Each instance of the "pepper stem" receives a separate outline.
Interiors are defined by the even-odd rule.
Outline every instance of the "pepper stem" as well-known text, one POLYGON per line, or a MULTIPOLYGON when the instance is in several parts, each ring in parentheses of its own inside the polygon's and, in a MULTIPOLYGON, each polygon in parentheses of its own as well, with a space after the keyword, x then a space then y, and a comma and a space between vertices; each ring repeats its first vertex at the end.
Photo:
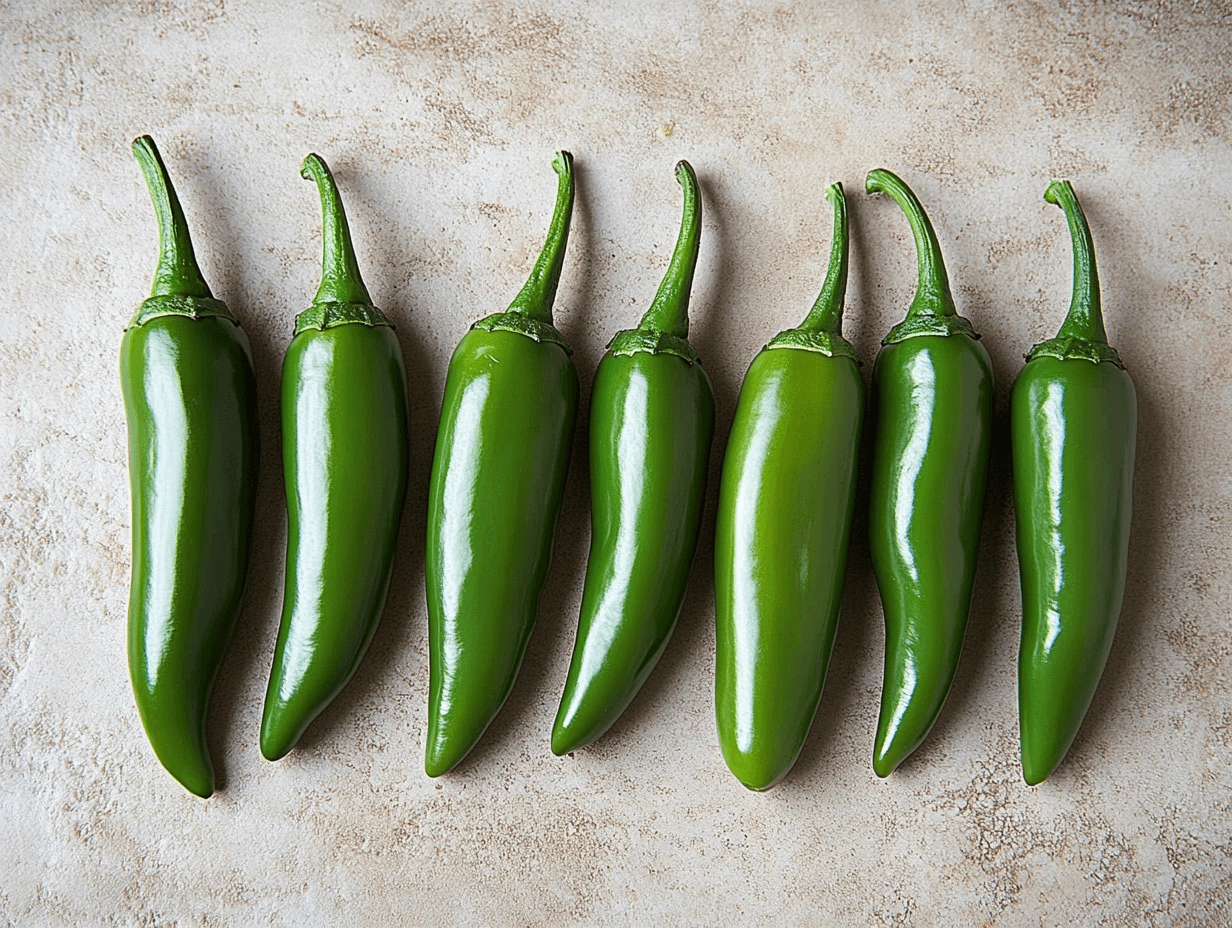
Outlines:
POLYGON ((652 303, 639 324, 639 330, 658 332, 687 340, 689 325, 688 310, 692 285, 699 253, 702 215, 702 207, 698 184, 694 170, 687 161, 681 160, 676 166, 675 175, 683 190, 683 207, 680 231, 669 266, 652 303))
POLYGON ((132 151, 142 170, 153 204, 159 228, 159 257, 151 293, 151 297, 178 296, 212 299, 213 295, 203 276, 196 259, 187 224, 179 201, 155 142, 148 134, 133 140, 132 151))
POLYGON ((866 191, 871 194, 882 193, 889 195, 904 212, 913 232, 918 262, 918 280, 917 291, 907 314, 907 318, 923 316, 953 316, 957 315, 938 241, 934 230, 919 201, 906 183, 893 173, 885 169, 876 169, 867 174, 866 191))
POLYGON ((1108 344, 1102 313, 1097 267, 1092 238, 1087 221, 1070 182, 1053 180, 1043 196, 1047 202, 1060 206, 1065 212, 1072 240, 1074 268, 1072 301, 1067 315, 1058 333, 1058 337, 1077 338, 1100 344, 1108 344))
POLYGON ((557 151, 553 161, 553 167, 559 177, 556 201, 545 244, 526 282, 509 307, 509 311, 549 325, 553 325, 553 306, 559 284, 568 238, 575 191, 573 165, 573 156, 567 151, 557 151))
POLYGON ((310 153, 301 165, 301 176, 316 183, 321 198, 323 253, 321 282, 313 303, 357 303, 371 305, 371 298, 360 274, 342 201, 333 176, 326 162, 318 154, 310 153))
POLYGON ((842 318, 848 274, 848 260, 849 242, 845 196, 840 183, 835 183, 826 189, 826 197, 833 203, 834 212, 833 237, 828 267, 821 291, 809 313, 799 328, 809 332, 823 332, 841 336, 842 318))

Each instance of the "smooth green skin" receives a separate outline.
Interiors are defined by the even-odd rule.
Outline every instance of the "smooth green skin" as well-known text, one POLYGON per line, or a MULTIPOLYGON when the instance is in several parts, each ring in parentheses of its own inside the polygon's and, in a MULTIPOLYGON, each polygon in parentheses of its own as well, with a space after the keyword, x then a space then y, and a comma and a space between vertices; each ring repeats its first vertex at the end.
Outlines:
MULTIPOLYGON (((283 610, 262 718, 260 749, 271 762, 287 755, 316 716, 334 699, 354 674, 373 636, 383 610, 391 576, 408 475, 407 379, 399 343, 390 324, 354 321, 350 316, 303 329, 293 338, 284 360, 281 397, 284 476, 288 511, 288 540, 283 610)), ((324 269, 314 308, 348 306, 352 314, 384 320, 372 305, 358 272, 342 206, 328 168, 317 155, 308 156, 303 175, 318 181, 324 210, 324 269)))
POLYGON ((764 791, 779 782, 793 766, 816 715, 837 628, 855 498, 858 451, 864 404, 864 384, 851 357, 832 357, 796 348, 764 349, 754 360, 744 380, 724 460, 716 532, 716 710, 720 746, 728 767, 747 788, 764 791))
POLYGON ((872 465, 869 525, 870 553, 887 627, 882 699, 874 745, 873 770, 886 778, 924 740, 939 715, 954 678, 969 617, 987 482, 994 396, 990 359, 965 320, 957 315, 936 236, 920 204, 905 183, 888 171, 876 170, 868 176, 868 191, 886 193, 897 201, 911 224, 920 266, 917 293, 904 321, 888 335, 874 367, 873 386, 877 420, 872 465))
POLYGON ((284 361, 282 387, 283 460, 288 512, 288 541, 283 611, 261 726, 261 752, 268 760, 277 760, 290 751, 314 718, 335 698, 354 674, 378 625, 389 587, 408 474, 406 380, 401 351, 392 327, 349 324, 321 331, 307 330, 293 339, 284 361))
POLYGON ((576 369, 560 345, 538 342, 512 332, 473 330, 462 339, 450 362, 430 487, 426 563, 431 661, 426 773, 438 777, 461 761, 482 735, 509 695, 536 619, 540 594, 548 571, 555 527, 562 500, 579 392, 576 369))
POLYGON ((590 439, 592 537, 575 649, 551 737, 551 750, 559 756, 582 747, 602 736, 628 706, 660 658, 678 620, 699 535, 714 418, 713 392, 701 364, 664 336, 684 340, 688 331, 688 300, 700 242, 701 210, 695 175, 687 162, 679 163, 676 172, 686 194, 682 226, 672 262, 656 298, 635 332, 618 335, 599 364, 591 394, 590 439))
POLYGON ((1055 770, 1070 747, 1089 706, 1107 660, 1123 602, 1128 552, 1137 412, 1136 394, 1128 373, 1111 363, 1041 357, 1031 361, 1019 375, 1012 394, 1011 417, 1017 535, 1023 603, 1023 622, 1019 664, 1020 731, 1024 780, 1032 786, 1041 782, 1055 770))
POLYGON ((1017 538, 1023 605, 1022 637, 1019 658, 1019 708, 1023 777, 1030 786, 1044 781, 1063 760, 1086 714, 1108 658, 1123 602, 1128 556, 1137 419, 1136 393, 1131 378, 1118 362, 1075 356, 1107 344, 1099 305, 1098 282, 1089 230, 1068 182, 1054 182, 1045 198, 1066 208, 1075 238, 1075 300, 1057 339, 1037 347, 1015 383, 1010 406, 1017 538))
POLYGON ((874 751, 874 772, 885 778, 923 741, 941 711, 957 670, 974 586, 988 469, 993 407, 993 379, 988 354, 979 343, 961 334, 946 337, 920 336, 884 347, 873 370, 877 420, 870 492, 869 545, 886 624, 886 650, 882 700, 874 751))
POLYGON ((561 151, 553 164, 560 177, 555 211, 545 247, 527 283, 507 312, 482 319, 461 341, 450 361, 429 487, 426 574, 430 660, 429 711, 425 771, 432 778, 448 772, 467 755, 504 704, 516 678, 535 621, 564 490, 579 393, 577 372, 553 323, 551 310, 563 262, 573 199, 572 157, 561 151))
POLYGON ((744 379, 724 459, 716 529, 715 573, 716 595, 716 720, 721 751, 730 770, 749 790, 767 790, 780 781, 794 764, 810 729, 819 704, 837 628, 855 500, 865 390, 853 348, 841 337, 841 318, 847 275, 846 209, 841 187, 835 184, 826 192, 834 207, 834 235, 826 281, 812 310, 800 327, 783 332, 755 357, 744 379))
MULTIPOLYGON (((120 349, 120 374, 128 426, 132 519, 132 572, 127 640, 130 675, 141 720, 160 763, 189 791, 204 798, 214 793, 214 770, 206 743, 205 726, 210 692, 238 612, 249 561, 259 452, 255 381, 248 339, 236 323, 224 317, 166 314, 129 326, 120 349)), ((208 310, 212 296, 198 269, 181 209, 153 141, 144 136, 133 143, 146 174, 160 222, 161 250, 152 297, 180 297, 189 306, 208 310)))

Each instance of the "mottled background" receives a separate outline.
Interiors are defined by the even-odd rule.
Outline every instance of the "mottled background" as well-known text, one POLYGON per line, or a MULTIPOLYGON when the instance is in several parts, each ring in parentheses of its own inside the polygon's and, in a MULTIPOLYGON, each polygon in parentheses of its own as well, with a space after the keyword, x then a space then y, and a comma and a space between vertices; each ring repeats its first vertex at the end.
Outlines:
POLYGON ((1232 12, 1219 2, 884 4, 646 4, 631 10, 564 2, 264 4, 158 2, 6 5, 0 12, 0 590, 0 920, 15 924, 541 924, 1212 925, 1232 923, 1232 645, 1229 560, 1232 291, 1232 12), (831 233, 823 186, 840 179, 850 192, 853 236, 848 332, 870 371, 880 338, 909 304, 915 273, 907 226, 894 204, 862 194, 863 173, 880 164, 900 172, 925 201, 941 239, 959 307, 984 335, 998 380, 997 438, 972 621, 952 697, 926 745, 885 783, 869 769, 882 663, 882 619, 858 515, 837 646, 817 721, 794 773, 769 795, 749 794, 725 771, 712 714, 714 487, 744 367, 769 336, 802 318, 818 288, 831 233), (125 427, 115 365, 122 327, 151 284, 156 242, 153 214, 128 142, 147 130, 158 138, 183 201, 207 279, 243 320, 254 347, 264 447, 254 556, 243 610, 215 691, 209 735, 223 787, 208 803, 191 798, 161 770, 144 738, 128 685, 124 647, 130 542, 125 427), (439 782, 422 775, 427 673, 422 544, 430 457, 448 355, 470 322, 511 300, 542 242, 555 188, 549 157, 560 146, 576 153, 580 193, 556 315, 582 373, 583 403, 554 562, 526 662, 509 703, 469 761, 439 782), (258 722, 280 607, 285 529, 277 405, 281 356, 319 278, 318 198, 297 169, 309 149, 331 161, 344 194, 369 290, 397 324, 411 382, 412 482, 385 619, 356 678, 288 759, 269 765, 257 753, 258 722), (1140 432, 1130 576, 1124 615, 1101 688, 1067 761, 1043 787, 1027 789, 1018 772, 1015 677, 1019 608, 1008 473, 1007 396, 1025 349, 1054 332, 1069 302, 1070 247, 1061 213, 1040 198, 1052 176, 1073 179, 1095 231, 1109 331, 1140 391, 1140 432), (666 266, 680 211, 672 165, 690 158, 704 183, 706 217, 692 328, 718 396, 718 423, 706 525, 679 627, 660 665, 625 717, 598 745, 561 760, 549 754, 549 731, 572 645, 589 534, 585 396, 606 339, 639 318, 666 266))

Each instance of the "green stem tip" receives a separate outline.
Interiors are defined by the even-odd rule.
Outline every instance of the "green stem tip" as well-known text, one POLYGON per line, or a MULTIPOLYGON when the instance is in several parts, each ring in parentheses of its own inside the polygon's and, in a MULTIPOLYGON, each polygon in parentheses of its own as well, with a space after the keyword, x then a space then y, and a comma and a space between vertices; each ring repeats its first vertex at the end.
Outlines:
POLYGON ((316 183, 321 200, 323 253, 321 282, 313 303, 355 303, 371 305, 372 301, 359 271, 344 207, 333 176, 326 162, 318 154, 310 153, 301 166, 301 176, 316 183))
POLYGON ((834 207, 833 234, 829 261, 823 286, 811 310, 799 328, 807 332, 826 333, 841 337, 843 312, 848 275, 849 237, 847 225, 847 213, 845 196, 841 183, 834 183, 827 188, 826 195, 834 207))
POLYGON ((186 220, 176 193, 155 142, 149 135, 142 135, 132 142, 132 151, 142 170, 153 204, 159 228, 159 257, 151 293, 152 297, 174 296, 212 299, 212 293, 202 274, 196 259, 186 220))
POLYGON ((547 325, 553 325, 553 307, 558 287, 568 240, 575 190, 573 157, 568 151, 560 150, 555 155, 552 165, 559 178, 555 205, 545 244, 524 286, 510 305, 508 311, 547 325))
POLYGON ((676 166, 675 175, 683 190, 683 202, 681 226, 669 266, 652 303, 639 324, 639 329, 687 339, 689 328, 688 307, 699 253, 702 216, 702 204, 695 171, 687 161, 681 160, 676 166))
POLYGON ((940 248, 935 232, 921 204, 909 186, 896 175, 885 169, 875 169, 866 176, 866 191, 871 194, 883 193, 894 199, 906 216, 914 236, 918 265, 918 290, 907 313, 907 318, 926 316, 957 316, 956 310, 940 248))
POLYGON ((1065 213, 1072 240, 1074 270, 1072 299, 1070 308, 1057 337, 1075 338, 1098 344, 1108 344, 1102 313, 1097 267, 1092 237, 1087 221, 1070 182, 1065 180, 1053 180, 1043 196, 1046 201, 1062 208, 1065 213))

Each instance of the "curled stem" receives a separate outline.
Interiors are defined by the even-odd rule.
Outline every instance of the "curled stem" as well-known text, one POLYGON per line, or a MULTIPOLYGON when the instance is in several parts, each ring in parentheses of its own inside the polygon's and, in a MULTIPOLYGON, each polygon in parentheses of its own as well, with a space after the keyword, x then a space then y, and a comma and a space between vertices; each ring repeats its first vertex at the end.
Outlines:
POLYGON ((846 203, 843 189, 840 183, 833 183, 826 191, 826 195, 833 205, 834 214, 832 243, 827 271, 821 291, 808 315, 799 327, 802 331, 841 335, 843 313, 848 274, 849 237, 848 233, 846 203))
POLYGON ((185 218, 178 198, 155 142, 148 134, 133 140, 132 151, 142 170, 153 204, 158 223, 160 244, 158 263, 151 292, 152 297, 174 296, 212 299, 212 293, 199 268, 185 218))
POLYGON ((956 309, 950 290, 948 278, 935 232, 921 204, 907 184, 891 171, 876 168, 866 176, 866 189, 868 193, 883 193, 895 200, 905 214, 913 233, 917 253, 918 271, 917 291, 907 314, 908 319, 924 316, 957 316, 956 309))
POLYGON ((1044 194, 1045 200, 1062 208, 1066 216, 1072 240, 1074 271, 1072 301, 1065 320, 1058 333, 1058 337, 1076 338, 1098 344, 1108 344, 1102 313, 1097 266, 1092 238, 1087 221, 1070 182, 1053 180, 1044 194))
POLYGON ((338 189, 328 165, 318 154, 310 153, 301 165, 301 176, 316 183, 321 200, 323 253, 321 282, 313 303, 357 303, 371 305, 371 298, 360 274, 345 212, 338 189))
POLYGON ((675 175, 683 190, 682 220, 678 237, 669 266, 652 303, 639 324, 639 329, 661 333, 683 339, 687 338, 689 327, 688 311, 692 284, 699 254, 702 212, 702 206, 695 172, 687 161, 681 160, 676 166, 675 175))
POLYGON ((575 191, 573 157, 569 151, 557 151, 553 161, 553 167, 559 177, 556 201, 545 244, 524 286, 509 306, 508 311, 550 326, 553 322, 553 306, 558 287, 568 240, 575 191))

